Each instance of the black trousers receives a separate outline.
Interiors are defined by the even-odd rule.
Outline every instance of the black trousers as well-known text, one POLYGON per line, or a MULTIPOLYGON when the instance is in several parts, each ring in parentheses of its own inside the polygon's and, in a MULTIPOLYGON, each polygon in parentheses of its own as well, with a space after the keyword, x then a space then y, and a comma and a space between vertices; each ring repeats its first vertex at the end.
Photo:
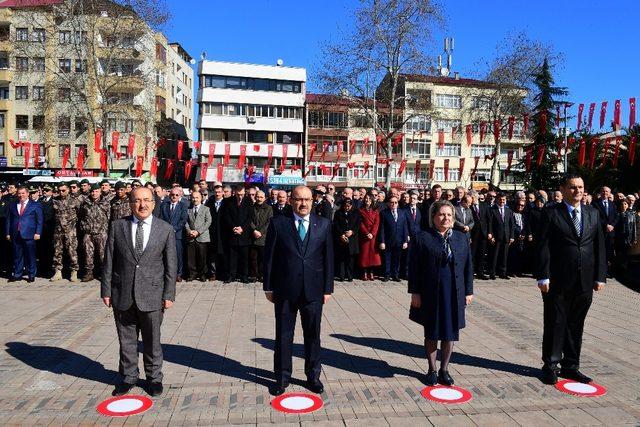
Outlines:
POLYGON ((472 253, 472 257, 474 264, 474 270, 476 274, 480 275, 485 274, 486 270, 487 239, 480 235, 472 237, 471 247, 472 253))
POLYGON ((248 273, 248 246, 230 246, 229 263, 229 279, 247 279, 248 273))
POLYGON ((253 245, 249 247, 249 276, 257 279, 261 281, 263 276, 264 254, 264 246, 253 245))
POLYGON ((354 275, 354 265, 355 255, 343 254, 345 255, 341 255, 335 259, 335 272, 337 273, 337 277, 343 279, 353 279, 354 275))
POLYGON ((276 332, 274 360, 274 369, 275 379, 278 384, 289 384, 292 372, 292 356, 294 333, 297 315, 299 310, 303 330, 305 363, 305 373, 308 381, 314 382, 319 380, 321 372, 320 355, 321 351, 320 334, 320 327, 322 315, 323 301, 308 302, 302 298, 297 301, 284 300, 275 302, 276 332))
POLYGON ((145 312, 139 311, 135 303, 127 310, 121 311, 114 308, 114 316, 120 347, 119 372, 124 382, 131 384, 136 384, 139 375, 138 362, 138 331, 141 331, 143 346, 143 359, 145 372, 147 380, 154 382, 161 382, 163 378, 162 370, 163 356, 160 333, 164 310, 145 312))
POLYGON ((190 279, 205 277, 207 270, 207 247, 208 243, 204 243, 193 241, 187 243, 187 256, 188 276, 190 279))
POLYGON ((576 282, 575 288, 556 292, 543 294, 544 322, 542 353, 542 359, 546 368, 556 369, 559 363, 565 369, 579 369, 579 364, 584 324, 584 322, 592 301, 593 290, 584 292, 576 282))
POLYGON ((507 274, 507 263, 509 247, 509 242, 504 240, 500 241, 496 240, 491 249, 491 258, 492 262, 490 272, 493 277, 497 274, 503 276, 507 274))

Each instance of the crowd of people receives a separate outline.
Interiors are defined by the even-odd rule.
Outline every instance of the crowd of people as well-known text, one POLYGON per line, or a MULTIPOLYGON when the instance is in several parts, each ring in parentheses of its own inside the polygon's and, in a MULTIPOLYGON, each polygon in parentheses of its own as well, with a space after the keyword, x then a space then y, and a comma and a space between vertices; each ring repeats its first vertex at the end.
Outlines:
MULTIPOLYGON (((6 237, 3 243, 3 253, 21 251, 24 263, 15 267, 12 256, 2 257, 2 271, 10 280, 33 279, 37 275, 61 281, 66 265, 71 282, 99 279, 109 225, 112 221, 131 215, 129 196, 132 189, 143 185, 153 191, 155 201, 152 215, 169 223, 175 232, 178 261, 177 281, 208 280, 236 281, 248 283, 262 281, 264 251, 267 229, 273 217, 282 215, 293 217, 289 191, 274 189, 267 190, 253 186, 198 182, 186 193, 177 182, 168 187, 137 181, 111 183, 108 179, 93 185, 87 180, 23 187, 12 184, 2 187, 0 218, 6 237), (13 205, 13 216, 21 217, 32 203, 36 225, 32 233, 37 235, 33 242, 17 247, 11 236, 18 225, 11 222, 13 205)), ((498 192, 491 190, 444 189, 436 184, 429 190, 367 189, 337 188, 332 184, 314 188, 312 212, 331 221, 333 228, 336 281, 366 280, 399 281, 407 278, 410 265, 409 246, 418 231, 429 229, 429 208, 437 200, 447 200, 455 207, 454 228, 465 234, 470 244, 476 279, 507 279, 532 273, 534 252, 541 215, 545 208, 562 202, 561 191, 498 192)), ((609 187, 602 187, 596 195, 584 192, 583 203, 597 207, 605 236, 609 275, 616 266, 625 266, 631 256, 640 254, 640 203, 636 202, 638 194, 613 193, 609 187)))

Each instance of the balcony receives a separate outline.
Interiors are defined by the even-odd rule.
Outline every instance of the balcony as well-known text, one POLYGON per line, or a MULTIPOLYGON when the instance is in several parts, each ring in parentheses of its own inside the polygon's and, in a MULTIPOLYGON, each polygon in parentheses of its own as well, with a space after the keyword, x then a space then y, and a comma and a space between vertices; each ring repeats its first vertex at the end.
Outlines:
POLYGON ((139 71, 131 75, 111 75, 106 77, 106 84, 110 91, 119 90, 130 92, 139 92, 145 89, 146 85, 144 79, 139 71))
POLYGON ((12 82, 14 77, 14 70, 7 68, 0 68, 0 82, 12 82))
POLYGON ((12 105, 12 101, 9 99, 0 99, 0 111, 5 111, 9 110, 12 105))

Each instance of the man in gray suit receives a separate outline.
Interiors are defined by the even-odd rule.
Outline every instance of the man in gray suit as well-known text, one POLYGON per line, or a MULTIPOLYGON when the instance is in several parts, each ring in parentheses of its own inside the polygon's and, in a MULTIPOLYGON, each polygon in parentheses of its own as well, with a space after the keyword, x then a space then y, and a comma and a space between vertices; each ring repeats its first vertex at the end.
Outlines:
POLYGON ((206 281, 207 261, 207 247, 210 241, 210 237, 209 228, 212 221, 212 217, 209 208, 202 203, 203 195, 198 191, 194 191, 191 195, 192 206, 188 211, 188 219, 185 228, 187 239, 187 262, 189 273, 189 280, 194 280, 206 281))
POLYGON ((139 187, 132 191, 129 198, 132 216, 114 221, 111 226, 105 252, 104 267, 101 283, 101 297, 106 307, 113 307, 120 348, 119 371, 123 379, 115 388, 112 394, 116 396, 126 394, 136 385, 138 378, 138 331, 141 331, 144 350, 144 366, 150 396, 158 396, 163 392, 161 367, 163 359, 160 332, 164 311, 172 306, 175 299, 177 263, 175 236, 173 228, 166 222, 152 216, 155 204, 153 193, 147 187, 139 187))
POLYGON ((468 195, 464 195, 461 200, 459 204, 455 206, 455 216, 454 229, 461 231, 466 234, 469 239, 471 235, 470 233, 473 228, 475 224, 472 211, 470 207, 473 201, 472 196, 468 195))

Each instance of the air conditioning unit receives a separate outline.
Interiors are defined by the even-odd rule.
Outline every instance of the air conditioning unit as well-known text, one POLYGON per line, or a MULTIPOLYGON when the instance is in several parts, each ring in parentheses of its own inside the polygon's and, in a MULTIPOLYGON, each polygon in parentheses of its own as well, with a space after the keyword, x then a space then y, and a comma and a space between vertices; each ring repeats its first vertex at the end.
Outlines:
POLYGON ((251 124, 255 124, 256 122, 256 117, 252 116, 247 116, 247 122, 251 124))

